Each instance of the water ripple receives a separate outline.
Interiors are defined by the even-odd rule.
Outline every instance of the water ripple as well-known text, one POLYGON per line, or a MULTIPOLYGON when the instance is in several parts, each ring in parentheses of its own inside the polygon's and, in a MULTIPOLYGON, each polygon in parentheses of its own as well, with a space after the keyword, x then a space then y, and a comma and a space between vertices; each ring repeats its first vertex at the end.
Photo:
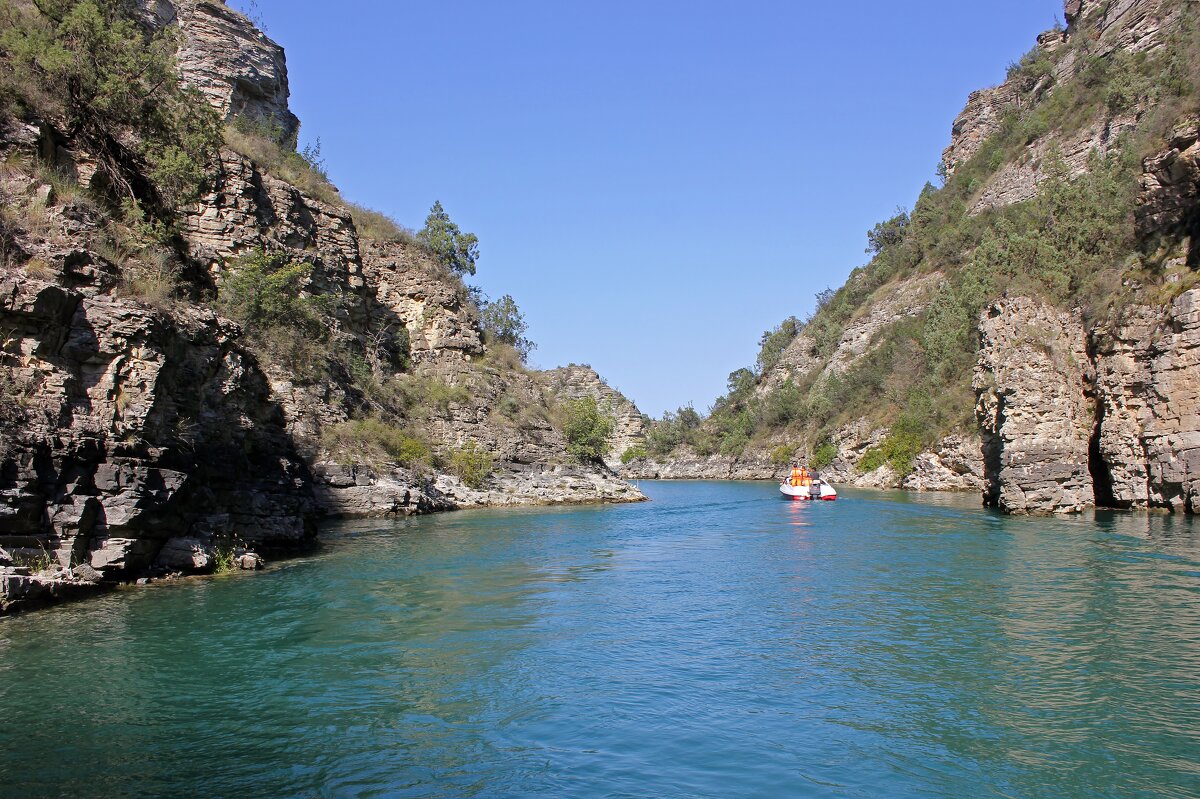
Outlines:
POLYGON ((327 530, 323 552, 267 571, 146 588, 0 623, 0 795, 440 797, 568 796, 777 797, 1199 797, 1200 780, 1200 531, 1191 519, 1101 512, 1074 519, 1010 519, 976 508, 974 498, 853 492, 834 505, 778 502, 771 484, 644 484, 654 503, 628 507, 482 511, 385 523, 356 521, 327 530))

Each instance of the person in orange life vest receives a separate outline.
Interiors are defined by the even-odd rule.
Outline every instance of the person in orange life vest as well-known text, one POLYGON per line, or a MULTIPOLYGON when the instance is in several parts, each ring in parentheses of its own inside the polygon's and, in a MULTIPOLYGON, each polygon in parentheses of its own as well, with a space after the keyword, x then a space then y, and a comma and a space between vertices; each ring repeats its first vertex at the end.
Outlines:
POLYGON ((790 477, 789 482, 794 488, 800 485, 803 478, 803 471, 797 464, 793 464, 790 471, 790 477))

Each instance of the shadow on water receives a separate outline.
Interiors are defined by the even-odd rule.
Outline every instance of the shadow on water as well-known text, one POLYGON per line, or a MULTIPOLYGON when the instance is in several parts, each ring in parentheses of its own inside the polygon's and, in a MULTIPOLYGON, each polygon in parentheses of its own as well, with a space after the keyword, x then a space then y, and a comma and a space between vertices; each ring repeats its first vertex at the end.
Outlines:
POLYGON ((322 552, 253 574, 150 587, 0 622, 0 796, 65 795, 457 796, 1196 796, 1200 778, 1200 536, 1191 519, 1104 511, 1068 519, 1013 519, 980 509, 975 496, 848 491, 836 504, 785 502, 771 483, 643 483, 653 503, 609 507, 473 511, 407 520, 342 523, 327 528, 322 552))

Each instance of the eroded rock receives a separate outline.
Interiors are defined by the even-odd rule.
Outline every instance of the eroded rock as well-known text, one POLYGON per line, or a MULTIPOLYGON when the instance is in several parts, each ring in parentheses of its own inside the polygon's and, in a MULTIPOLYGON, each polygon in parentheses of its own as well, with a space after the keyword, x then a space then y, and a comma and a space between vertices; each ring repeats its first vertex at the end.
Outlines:
POLYGON ((1200 288, 1183 292, 1167 307, 1138 306, 1130 310, 1120 324, 1094 332, 1093 339, 1096 358, 1097 399, 1100 405, 1097 450, 1100 461, 1098 494, 1105 501, 1125 508, 1159 507, 1195 513, 1200 507, 1200 288))
POLYGON ((1010 513, 1076 512, 1095 504, 1089 468, 1089 443, 1095 416, 1087 401, 1090 367, 1081 319, 1028 298, 1003 298, 986 308, 980 321, 981 348, 974 379, 984 459, 984 502, 1010 513))

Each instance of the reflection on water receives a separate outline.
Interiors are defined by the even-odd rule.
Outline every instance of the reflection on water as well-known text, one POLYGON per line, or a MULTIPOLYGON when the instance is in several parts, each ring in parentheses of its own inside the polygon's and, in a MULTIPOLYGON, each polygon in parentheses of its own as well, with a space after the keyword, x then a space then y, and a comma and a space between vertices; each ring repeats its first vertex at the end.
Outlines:
POLYGON ((330 529, 318 556, 276 565, 269 572, 154 586, 0 623, 0 795, 511 796, 1200 796, 1200 534, 1190 518, 1102 512, 1071 519, 1011 519, 980 509, 974 497, 850 491, 836 503, 784 502, 773 484, 647 483, 654 503, 624 507, 470 512, 394 522, 359 522, 330 529))

